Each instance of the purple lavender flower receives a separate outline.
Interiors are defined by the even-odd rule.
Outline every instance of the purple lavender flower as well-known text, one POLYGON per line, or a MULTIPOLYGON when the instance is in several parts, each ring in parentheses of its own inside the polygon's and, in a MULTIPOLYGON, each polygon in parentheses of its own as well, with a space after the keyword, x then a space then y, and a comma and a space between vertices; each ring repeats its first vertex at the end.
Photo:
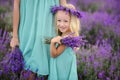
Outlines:
POLYGON ((98 73, 98 77, 99 79, 103 79, 105 77, 105 73, 106 72, 102 71, 98 73))
POLYGON ((10 43, 10 39, 9 34, 7 31, 0 29, 0 52, 2 53, 6 53, 7 51, 8 44, 10 43))
POLYGON ((106 77, 106 80, 112 80, 108 77, 106 77))
POLYGON ((0 72, 0 76, 1 76, 3 71, 1 69, 0 72))
POLYGON ((20 76, 21 74, 20 79, 21 80, 27 80, 32 72, 28 69, 29 70, 22 70, 20 76))

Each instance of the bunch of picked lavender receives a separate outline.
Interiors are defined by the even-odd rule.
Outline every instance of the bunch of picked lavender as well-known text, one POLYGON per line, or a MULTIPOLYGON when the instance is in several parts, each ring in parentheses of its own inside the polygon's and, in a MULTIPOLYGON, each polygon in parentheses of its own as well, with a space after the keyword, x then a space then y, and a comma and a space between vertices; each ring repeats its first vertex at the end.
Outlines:
POLYGON ((9 53, 8 52, 0 63, 2 66, 3 73, 7 74, 12 73, 20 73, 22 70, 24 65, 22 53, 18 47, 15 47, 15 49, 9 53))
POLYGON ((69 36, 67 37, 66 37, 62 39, 61 38, 61 43, 69 47, 71 47, 71 48, 84 46, 87 41, 85 39, 84 41, 84 36, 80 36, 74 37, 69 36))
MULTIPOLYGON (((66 37, 61 39, 61 43, 67 46, 67 47, 71 47, 71 48, 84 46, 87 41, 83 38, 86 38, 84 36, 80 36, 74 37, 68 36, 66 37)), ((46 38, 45 41, 46 44, 50 44, 50 42, 52 38, 46 38)))

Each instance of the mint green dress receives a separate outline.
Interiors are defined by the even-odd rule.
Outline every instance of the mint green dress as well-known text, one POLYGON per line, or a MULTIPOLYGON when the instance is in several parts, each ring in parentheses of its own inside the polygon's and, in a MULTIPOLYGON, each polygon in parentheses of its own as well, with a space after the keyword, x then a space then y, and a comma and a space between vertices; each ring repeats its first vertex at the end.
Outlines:
POLYGON ((76 56, 73 50, 71 49, 73 48, 67 47, 62 54, 61 53, 58 57, 54 58, 51 57, 50 62, 50 72, 48 80, 78 80, 77 73, 76 60, 76 56))
POLYGON ((20 0, 20 15, 19 32, 19 38, 20 44, 19 46, 23 54, 25 64, 24 68, 27 70, 28 69, 36 73, 41 76, 42 75, 48 75, 49 73, 49 68, 50 54, 49 45, 48 45, 44 43, 44 39, 47 37, 51 37, 55 35, 55 30, 53 26, 53 16, 51 12, 50 11, 51 6, 55 5, 59 5, 59 0, 20 0))

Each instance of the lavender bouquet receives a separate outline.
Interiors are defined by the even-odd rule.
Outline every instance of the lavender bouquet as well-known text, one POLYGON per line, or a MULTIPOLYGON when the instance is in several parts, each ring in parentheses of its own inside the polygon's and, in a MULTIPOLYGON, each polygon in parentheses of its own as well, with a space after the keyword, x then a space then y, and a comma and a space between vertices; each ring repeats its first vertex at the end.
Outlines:
POLYGON ((7 75, 11 75, 13 79, 14 77, 14 80, 17 76, 18 77, 23 69, 24 64, 23 59, 22 53, 18 47, 15 47, 15 49, 11 51, 12 52, 6 54, 2 61, 0 62, 1 70, 1 74, 7 75))
POLYGON ((87 41, 85 39, 84 41, 84 36, 80 36, 74 37, 69 36, 67 37, 66 37, 62 39, 61 38, 61 43, 67 46, 72 48, 77 47, 84 46, 87 41))
MULTIPOLYGON (((68 36, 66 37, 61 39, 61 43, 67 46, 67 47, 71 47, 71 48, 84 46, 87 41, 86 41, 84 36, 80 36, 74 37, 68 36)), ((52 38, 46 38, 45 41, 46 44, 50 44, 52 38)))

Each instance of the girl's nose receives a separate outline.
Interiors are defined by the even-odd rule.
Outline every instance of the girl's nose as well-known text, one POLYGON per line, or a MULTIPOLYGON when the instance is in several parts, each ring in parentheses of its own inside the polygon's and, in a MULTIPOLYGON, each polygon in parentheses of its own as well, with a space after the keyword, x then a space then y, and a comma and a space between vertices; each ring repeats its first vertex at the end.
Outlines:
POLYGON ((61 21, 60 26, 64 26, 64 23, 62 22, 61 21))

